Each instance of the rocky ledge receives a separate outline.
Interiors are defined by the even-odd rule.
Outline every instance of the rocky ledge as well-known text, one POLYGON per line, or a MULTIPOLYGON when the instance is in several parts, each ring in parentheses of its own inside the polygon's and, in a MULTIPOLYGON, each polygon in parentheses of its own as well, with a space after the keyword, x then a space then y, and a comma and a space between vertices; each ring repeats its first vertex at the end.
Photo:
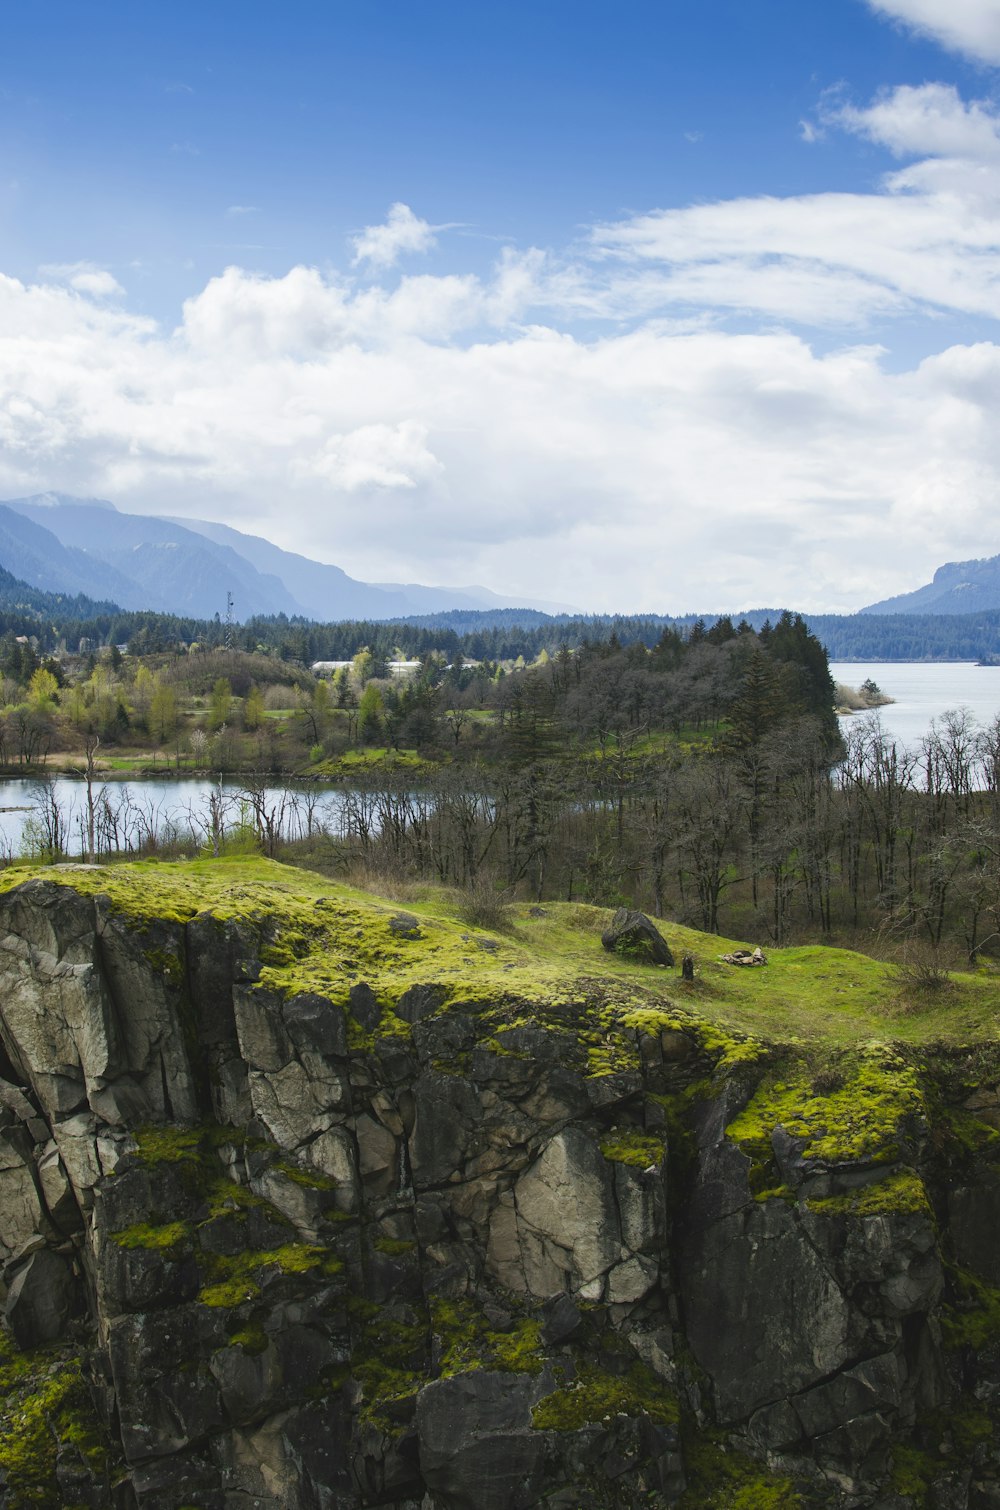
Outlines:
MULTIPOLYGON (((0 1229, 7 1331, 0 1367, 7 1402, 0 1422, 0 1504, 61 1506, 503 1510, 649 1505, 784 1510, 809 1506, 993 1510, 1000 1505, 1000 1169, 996 1046, 918 1052, 878 1043, 822 1057, 713 1026, 710 987, 602 953, 597 909, 562 909, 557 919, 594 958, 590 974, 533 951, 529 937, 490 938, 425 908, 405 913, 274 865, 75 868, 7 878, 0 904, 0 1229)), ((781 959, 752 979, 757 990, 780 978, 781 959)))

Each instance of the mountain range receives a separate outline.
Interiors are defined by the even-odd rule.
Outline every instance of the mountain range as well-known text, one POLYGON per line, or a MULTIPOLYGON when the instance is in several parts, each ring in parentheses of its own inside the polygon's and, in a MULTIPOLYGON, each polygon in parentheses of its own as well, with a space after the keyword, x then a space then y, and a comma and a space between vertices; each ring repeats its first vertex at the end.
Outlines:
POLYGON ((124 609, 144 609, 209 619, 227 612, 227 594, 232 594, 234 616, 242 621, 258 615, 286 614, 324 622, 348 619, 390 619, 458 609, 530 608, 559 613, 566 605, 505 598, 477 586, 454 589, 398 583, 369 584, 349 577, 341 568, 281 549, 265 539, 210 521, 124 513, 105 500, 46 493, 0 502, 0 564, 18 579, 44 591, 111 601, 124 609))
POLYGON ((882 615, 906 614, 959 615, 1000 608, 1000 554, 991 557, 943 564, 935 573, 931 582, 915 590, 870 605, 859 612, 882 615))

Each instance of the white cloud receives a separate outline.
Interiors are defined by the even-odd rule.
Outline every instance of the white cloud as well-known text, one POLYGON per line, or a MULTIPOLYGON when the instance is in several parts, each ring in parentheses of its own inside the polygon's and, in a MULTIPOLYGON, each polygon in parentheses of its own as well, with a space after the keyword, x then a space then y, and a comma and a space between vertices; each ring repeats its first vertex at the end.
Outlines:
POLYGON ((296 475, 305 481, 320 480, 330 484, 341 493, 350 494, 366 489, 413 489, 419 481, 430 479, 442 466, 428 449, 426 427, 413 420, 405 420, 395 425, 375 424, 363 425, 350 432, 328 436, 320 448, 293 465, 296 475))
POLYGON ((234 204, 227 207, 226 212, 227 216, 239 217, 252 214, 259 213, 259 207, 254 205, 248 205, 234 204))
POLYGON ((918 32, 931 36, 945 47, 989 63, 1000 63, 1000 4, 995 0, 868 0, 868 4, 876 13, 904 23, 918 32))
POLYGON ((592 233, 593 251, 613 269, 605 283, 609 305, 629 301, 649 311, 679 304, 759 313, 806 324, 861 327, 875 316, 937 309, 1000 318, 1000 116, 987 102, 964 103, 950 85, 932 84, 886 92, 865 109, 827 99, 820 111, 819 128, 842 127, 914 160, 888 176, 878 192, 828 193, 777 198, 761 196, 652 212, 598 228, 592 233))
MULTIPOLYGON (((222 518, 373 580, 482 581, 496 589, 610 608, 674 611, 789 603, 800 608, 853 607, 916 585, 943 561, 1000 549, 984 530, 1000 485, 1000 343, 950 344, 938 336, 942 313, 1000 318, 1000 173, 995 112, 938 84, 888 93, 865 108, 827 101, 819 117, 824 130, 846 129, 891 150, 900 161, 885 183, 869 192, 754 198, 647 213, 599 227, 571 252, 502 248, 492 270, 371 279, 299 266, 277 278, 230 267, 185 303, 180 325, 169 332, 82 291, 77 280, 103 274, 86 263, 49 269, 37 287, 0 276, 0 496, 50 489, 111 497, 124 508, 222 518), (889 339, 897 315, 947 349, 910 361, 888 356, 865 322, 889 339), (851 342, 824 354, 794 324, 857 328, 851 342), (748 330, 726 330, 732 312, 748 330)), ((362 260, 387 269, 404 245, 374 240, 362 260)))
POLYGON ((896 156, 928 154, 935 157, 1000 163, 1000 115, 989 101, 964 102, 953 85, 928 83, 920 86, 902 86, 882 94, 869 107, 859 108, 844 104, 826 110, 826 119, 888 147, 896 156))
POLYGON ((365 227, 362 233, 352 239, 354 251, 353 265, 357 266, 367 262, 376 268, 388 268, 395 264, 403 253, 420 253, 432 249, 436 243, 436 228, 415 215, 408 205, 396 203, 390 207, 385 224, 365 227))
MULTIPOLYGON (((913 585, 942 560, 990 548, 981 531, 1000 478, 1000 346, 954 347, 906 372, 887 371, 878 348, 857 347, 822 357, 792 333, 678 332, 654 322, 585 342, 548 323, 457 346, 392 323, 392 295, 382 294, 386 328, 365 336, 379 321, 361 295, 303 268, 269 280, 231 269, 186 307, 184 324, 170 333, 57 287, 0 279, 0 496, 49 488, 113 497, 122 507, 224 518, 373 579, 483 581, 497 589, 572 600, 594 607, 678 611, 789 602, 801 607, 856 605, 913 585)), ((494 291, 484 286, 479 308, 486 311, 494 291)))
POLYGON ((87 262, 77 262, 69 264, 46 264, 39 269, 41 275, 66 282, 78 292, 99 298, 104 298, 124 294, 125 290, 115 277, 107 270, 87 262))

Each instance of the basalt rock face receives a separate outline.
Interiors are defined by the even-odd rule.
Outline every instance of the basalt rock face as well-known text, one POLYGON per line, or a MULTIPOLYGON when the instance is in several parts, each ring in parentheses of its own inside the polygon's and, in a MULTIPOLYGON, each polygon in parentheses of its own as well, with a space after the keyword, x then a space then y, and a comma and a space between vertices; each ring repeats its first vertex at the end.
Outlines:
MULTIPOLYGON (((284 988, 272 967, 276 924, 201 912, 174 920, 132 916, 68 876, 32 881, 0 898, 0 1234, 11 1373, 31 1409, 18 1348, 41 1400, 40 1463, 11 1456, 0 1503, 280 1510, 377 1506, 434 1510, 758 1504, 980 1510, 1000 1504, 993 1422, 1000 1393, 1000 1173, 993 1151, 996 1096, 970 1108, 961 1064, 939 1078, 885 1050, 822 1099, 756 1048, 701 1032, 693 1017, 569 993, 544 1013, 516 999, 468 1000, 433 978, 390 1001, 360 977, 335 990, 284 988)), ((403 933, 384 917, 385 939, 419 944, 419 923, 403 933)), ((327 929, 355 925, 332 904, 327 929)))

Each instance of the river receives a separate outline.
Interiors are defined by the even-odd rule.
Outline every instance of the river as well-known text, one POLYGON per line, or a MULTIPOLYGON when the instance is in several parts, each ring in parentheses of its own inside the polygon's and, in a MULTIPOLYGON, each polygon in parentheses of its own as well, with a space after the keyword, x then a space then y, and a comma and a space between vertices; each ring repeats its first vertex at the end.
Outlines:
MULTIPOLYGON (((855 688, 870 677, 894 702, 878 710, 885 733, 908 747, 917 749, 932 720, 950 709, 967 708, 979 725, 989 724, 1000 711, 1000 667, 979 667, 972 663, 831 663, 833 679, 855 688)), ((143 835, 151 831, 165 837, 191 833, 204 842, 210 821, 209 798, 220 791, 217 782, 190 778, 177 780, 112 781, 104 789, 109 804, 104 821, 116 824, 123 848, 137 848, 143 835)), ((40 780, 18 778, 0 781, 0 856, 22 854, 39 832, 41 798, 50 796, 62 816, 64 849, 74 856, 84 853, 86 790, 82 780, 58 776, 50 781, 40 772, 40 780)), ((270 809, 286 803, 281 826, 286 836, 297 836, 321 826, 331 832, 339 832, 349 792, 343 788, 307 788, 308 797, 275 786, 264 794, 270 809)), ((240 821, 240 784, 224 783, 221 789, 225 825, 229 830, 240 821)), ((863 714, 853 714, 841 719, 845 732, 863 714)))
MULTIPOLYGON (((172 780, 110 781, 105 785, 94 783, 95 802, 107 802, 101 818, 105 826, 113 824, 124 848, 137 848, 144 834, 153 833, 164 837, 191 834, 204 841, 211 828, 210 798, 221 794, 223 822, 227 830, 239 824, 246 791, 237 783, 218 783, 203 779, 172 780)), ((40 780, 17 778, 0 781, 0 855, 17 855, 30 848, 33 834, 38 836, 42 809, 56 805, 63 825, 63 848, 73 856, 85 852, 86 786, 82 779, 40 776, 40 780)), ((320 826, 337 832, 346 797, 343 789, 313 787, 291 792, 282 787, 268 788, 262 796, 269 810, 281 810, 281 830, 287 837, 298 837, 320 826)))
MULTIPOLYGON (((917 750, 932 721, 948 710, 967 708, 978 725, 989 725, 1000 711, 1000 667, 981 667, 973 663, 903 662, 859 663, 830 663, 834 681, 856 688, 869 677, 894 702, 879 709, 882 726, 888 735, 908 748, 917 750)), ((846 731, 861 713, 842 717, 842 728, 846 731)))

